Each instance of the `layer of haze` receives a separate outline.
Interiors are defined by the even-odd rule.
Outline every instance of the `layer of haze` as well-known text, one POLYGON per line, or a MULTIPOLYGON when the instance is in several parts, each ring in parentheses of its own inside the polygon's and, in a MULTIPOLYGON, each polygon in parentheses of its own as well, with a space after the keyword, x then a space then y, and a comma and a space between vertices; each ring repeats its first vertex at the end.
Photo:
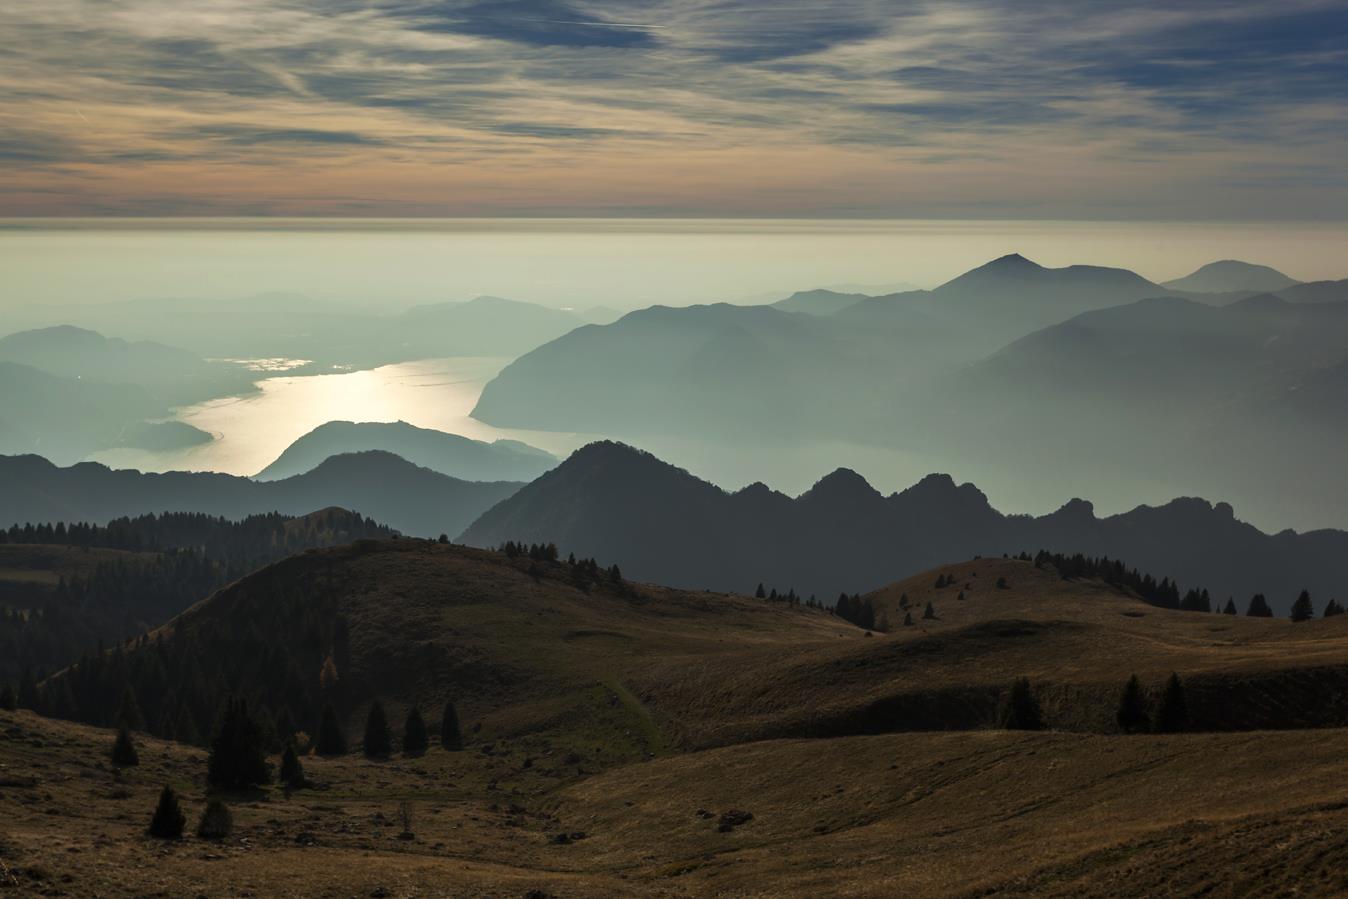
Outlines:
POLYGON ((1274 266, 1303 281, 1343 276, 1337 261, 1348 256, 1348 224, 1299 224, 756 220, 422 220, 0 221, 0 312, 19 326, 61 323, 62 307, 151 298, 180 297, 227 300, 268 292, 291 292, 381 311, 490 294, 551 305, 641 307, 655 303, 762 302, 816 286, 879 292, 901 282, 931 287, 990 259, 1015 251, 1051 267, 1082 263, 1127 267, 1157 282, 1181 276, 1217 258, 1246 258, 1274 266))

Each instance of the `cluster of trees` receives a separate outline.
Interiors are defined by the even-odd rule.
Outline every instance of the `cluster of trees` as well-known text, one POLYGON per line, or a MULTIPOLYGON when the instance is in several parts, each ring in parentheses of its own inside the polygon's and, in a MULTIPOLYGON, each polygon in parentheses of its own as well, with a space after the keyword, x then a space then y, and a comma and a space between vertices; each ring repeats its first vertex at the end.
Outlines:
POLYGON ((27 675, 37 680, 69 664, 100 641, 111 643, 151 629, 222 586, 272 562, 312 547, 333 545, 351 540, 392 537, 395 532, 355 513, 335 510, 301 520, 277 514, 251 516, 239 522, 199 514, 173 513, 117 519, 105 526, 83 524, 27 525, 0 531, 0 542, 92 547, 154 553, 99 562, 89 573, 64 575, 53 588, 40 583, 10 585, 0 596, 0 683, 12 683, 27 675))
MULTIPOLYGON (((617 564, 604 568, 593 558, 578 559, 571 553, 566 561, 567 580, 582 590, 588 591, 598 586, 605 585, 627 595, 635 595, 635 590, 624 581, 621 570, 617 564)), ((556 570, 545 567, 550 563, 558 563, 560 558, 559 550, 554 543, 540 544, 527 544, 522 542, 508 541, 496 548, 510 559, 527 558, 532 562, 529 571, 532 577, 543 578, 556 570)))
MULTIPOLYGON (((211 739, 207 767, 207 783, 212 791, 241 792, 267 785, 273 780, 264 730, 244 699, 232 695, 225 700, 211 739)), ((162 790, 148 830, 153 837, 176 840, 182 838, 187 820, 178 797, 169 785, 162 790)), ((368 712, 362 749, 365 757, 379 761, 393 755, 393 741, 382 704, 375 699, 368 712)), ((222 839, 232 831, 232 814, 219 796, 211 796, 198 826, 198 835, 207 839, 222 839)), ((430 738, 418 708, 413 705, 404 721, 402 751, 408 756, 424 754, 429 748, 430 738)), ((281 757, 279 781, 288 792, 309 786, 294 740, 288 740, 281 757)), ((331 706, 326 706, 317 754, 335 756, 347 754, 346 743, 331 706)), ((120 768, 135 766, 140 762, 131 732, 125 725, 119 729, 111 751, 111 763, 120 768)), ((452 701, 446 702, 438 741, 447 751, 460 751, 463 747, 457 712, 452 701)), ((409 816, 404 812, 406 830, 409 816)))
MULTIPOLYGON (((1155 702, 1150 701, 1137 676, 1133 674, 1123 688, 1115 721, 1123 733, 1176 733, 1190 730, 1191 723, 1185 689, 1178 675, 1173 671, 1155 702)), ((1041 707, 1027 678, 1018 678, 1003 697, 998 713, 998 725, 1004 729, 1017 730, 1041 730, 1046 726, 1041 707)))
POLYGON ((863 598, 859 595, 850 596, 841 592, 833 607, 833 614, 863 629, 886 632, 890 629, 887 616, 883 611, 877 618, 877 612, 873 602, 869 597, 863 598))

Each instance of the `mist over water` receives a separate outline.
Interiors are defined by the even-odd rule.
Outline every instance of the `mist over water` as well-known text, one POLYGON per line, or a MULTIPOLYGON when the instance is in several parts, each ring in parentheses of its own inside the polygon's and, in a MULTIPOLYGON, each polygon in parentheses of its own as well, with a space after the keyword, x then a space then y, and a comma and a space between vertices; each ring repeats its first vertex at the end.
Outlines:
POLYGON ((492 294, 551 305, 638 307, 654 304, 760 301, 815 287, 883 288, 906 283, 928 288, 995 257, 1016 251, 1050 267, 1081 263, 1128 267, 1157 282, 1180 276, 1218 258, 1245 258, 1272 265, 1303 281, 1343 276, 1334 266, 1348 253, 1348 225, 1304 223, 1178 223, 1013 221, 634 220, 592 219, 326 220, 10 220, 0 221, 0 269, 5 273, 0 312, 28 323, 46 323, 65 306, 160 297, 188 297, 227 300, 258 293, 288 292, 391 312, 416 304, 492 294), (18 314, 33 303, 47 307, 18 314))

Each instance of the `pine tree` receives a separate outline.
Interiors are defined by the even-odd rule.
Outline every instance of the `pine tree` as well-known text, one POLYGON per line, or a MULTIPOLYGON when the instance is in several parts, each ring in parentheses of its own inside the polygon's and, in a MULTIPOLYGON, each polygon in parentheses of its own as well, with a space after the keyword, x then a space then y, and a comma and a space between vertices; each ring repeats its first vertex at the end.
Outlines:
POLYGON ((315 751, 319 756, 332 757, 345 755, 347 751, 346 741, 333 708, 330 704, 324 707, 315 746, 315 751))
POLYGON ((1122 695, 1116 718, 1120 730, 1126 733, 1147 732, 1150 724, 1147 713, 1145 699, 1137 676, 1133 674, 1127 682, 1122 695))
POLYGON ((1266 599, 1263 594, 1259 593, 1254 595, 1251 599, 1246 613, 1248 617, 1273 617, 1273 612, 1266 599))
POLYGON ((1326 605, 1323 613, 1323 617, 1327 618, 1336 616, 1344 613, 1344 607, 1335 599, 1331 599, 1326 605))
POLYGON ((291 789, 299 789, 306 785, 306 780, 302 765, 294 746, 293 742, 288 742, 281 759, 280 778, 282 784, 291 789))
POLYGON ((1227 615, 1237 615, 1238 613, 1233 598, 1229 598, 1227 603, 1223 609, 1223 613, 1227 615))
POLYGON ((1186 731, 1191 726, 1185 693, 1182 683, 1176 673, 1172 673, 1163 692, 1155 719, 1155 730, 1159 733, 1173 733, 1186 731))
POLYGON ((997 589, 1009 589, 1009 584, 1006 578, 1004 577, 998 577, 995 585, 997 589))
POLYGON ((190 706, 185 701, 180 707, 178 715, 173 727, 174 738, 177 742, 188 745, 201 745, 201 734, 190 706))
POLYGON ((1303 589, 1291 607, 1290 618, 1293 622, 1301 622, 1309 620, 1314 617, 1314 607, 1309 592, 1303 589))
POLYGON ((145 719, 138 702, 134 689, 128 684, 124 690, 118 712, 114 723, 133 731, 143 731, 145 727, 145 719))
POLYGON ((372 704, 368 713, 365 728, 363 744, 363 753, 368 758, 386 758, 392 753, 392 740, 387 718, 381 703, 376 699, 372 704))
POLYGON ((215 787, 232 790, 242 790, 269 782, 271 770, 265 754, 265 739, 262 729, 248 711, 246 703, 242 698, 232 698, 227 701, 211 743, 208 761, 208 782, 215 787))
POLYGON ((226 804, 217 797, 212 797, 204 810, 197 829, 198 837, 209 840, 219 840, 227 838, 232 832, 233 822, 232 813, 226 804))
POLYGON ((933 607, 930 601, 926 605, 923 615, 923 619, 935 619, 936 615, 933 607))
POLYGON ((912 616, 911 611, 905 613, 904 621, 903 622, 904 626, 912 626, 914 623, 912 616))
POLYGON ((459 721, 456 709, 452 701, 447 701, 443 712, 440 737, 442 746, 449 751, 458 751, 463 748, 463 744, 459 721))
POLYGON ((149 829, 149 834, 157 838, 173 840, 181 839, 186 822, 185 816, 180 806, 177 796, 171 787, 166 785, 162 790, 149 829))
POLYGON ((1040 730, 1045 728, 1039 704, 1034 696, 1027 678, 1020 678, 1014 682, 1003 706, 1000 721, 1002 728, 1010 730, 1040 730))
POLYGON ((766 598, 766 594, 765 590, 764 585, 760 582, 757 587, 755 593, 755 598, 762 599, 766 598))
POLYGON ((17 694, 12 685, 6 683, 0 689, 0 710, 11 711, 16 711, 18 707, 17 698, 17 694))
POLYGON ((131 733, 124 724, 118 731, 111 753, 111 762, 118 767, 130 767, 139 765, 138 754, 131 733))
POLYGON ((405 721, 402 746, 405 755, 421 755, 427 750, 429 743, 426 726, 418 707, 414 705, 409 711, 405 721))

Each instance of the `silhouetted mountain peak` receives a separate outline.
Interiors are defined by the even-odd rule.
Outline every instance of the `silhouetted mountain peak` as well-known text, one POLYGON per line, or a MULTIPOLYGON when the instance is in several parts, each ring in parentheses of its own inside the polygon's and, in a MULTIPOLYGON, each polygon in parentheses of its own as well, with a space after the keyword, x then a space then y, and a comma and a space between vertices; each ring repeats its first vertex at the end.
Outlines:
POLYGON ((1207 293, 1224 293, 1248 290, 1265 291, 1280 290, 1300 283, 1272 267, 1228 259, 1207 264, 1185 277, 1166 282, 1164 286, 1173 289, 1207 293))
POLYGON ((861 503, 881 498, 881 494, 872 487, 863 477, 853 470, 840 467, 822 478, 808 491, 799 498, 803 502, 810 503, 827 502, 836 504, 841 503, 861 503))
POLYGON ((1079 498, 1072 498, 1051 514, 1051 518, 1073 522, 1082 522, 1094 520, 1094 506, 1092 502, 1079 498))

